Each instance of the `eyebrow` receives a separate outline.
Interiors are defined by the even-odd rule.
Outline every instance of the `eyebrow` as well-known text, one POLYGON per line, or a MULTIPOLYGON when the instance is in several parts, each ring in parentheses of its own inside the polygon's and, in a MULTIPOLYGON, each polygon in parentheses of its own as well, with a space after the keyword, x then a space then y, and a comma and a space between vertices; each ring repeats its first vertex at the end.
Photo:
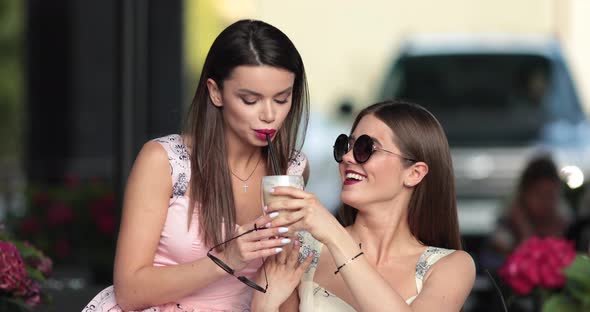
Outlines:
POLYGON ((383 146, 381 142, 376 138, 374 137, 370 137, 372 138, 374 143, 375 143, 381 147, 383 146))
MULTIPOLYGON (((263 95, 257 92, 247 89, 238 89, 238 92, 241 93, 247 93, 256 96, 262 97, 263 95)), ((293 87, 288 87, 288 88, 275 94, 273 97, 274 97, 288 93, 292 91, 293 87)))

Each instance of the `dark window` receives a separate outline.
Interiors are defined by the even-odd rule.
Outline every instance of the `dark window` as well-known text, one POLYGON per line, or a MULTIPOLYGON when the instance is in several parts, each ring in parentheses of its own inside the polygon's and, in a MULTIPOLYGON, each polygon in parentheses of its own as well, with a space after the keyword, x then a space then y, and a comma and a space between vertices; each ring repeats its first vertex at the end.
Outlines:
POLYGON ((522 145, 538 139, 543 126, 551 117, 549 112, 551 87, 553 83, 553 71, 549 60, 541 56, 517 54, 464 54, 462 55, 446 55, 402 57, 393 68, 388 78, 382 94, 382 98, 397 98, 416 102, 428 108, 439 119, 446 131, 450 144, 455 146, 522 145))

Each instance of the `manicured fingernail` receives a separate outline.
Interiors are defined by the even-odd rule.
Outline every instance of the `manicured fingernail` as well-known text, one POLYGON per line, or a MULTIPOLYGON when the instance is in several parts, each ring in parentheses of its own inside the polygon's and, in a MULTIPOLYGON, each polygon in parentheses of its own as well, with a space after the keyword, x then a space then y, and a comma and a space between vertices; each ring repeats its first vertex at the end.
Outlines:
POLYGON ((276 218, 279 214, 279 212, 273 212, 269 214, 269 217, 272 218, 276 218))
POLYGON ((275 251, 277 253, 279 253, 284 249, 280 248, 276 248, 275 251))
POLYGON ((266 224, 265 225, 266 228, 270 228, 271 227, 271 223, 270 222, 266 224))
POLYGON ((280 233, 284 233, 288 232, 288 228, 284 227, 282 227, 278 229, 279 234, 280 233))
POLYGON ((265 212, 269 209, 268 208, 265 204, 263 207, 263 211, 265 212))
POLYGON ((275 191, 274 187, 273 189, 272 187, 270 190, 270 193, 274 193, 275 191))
POLYGON ((284 238, 286 239, 282 239, 281 242, 283 244, 287 244, 291 242, 291 239, 290 239, 284 238))

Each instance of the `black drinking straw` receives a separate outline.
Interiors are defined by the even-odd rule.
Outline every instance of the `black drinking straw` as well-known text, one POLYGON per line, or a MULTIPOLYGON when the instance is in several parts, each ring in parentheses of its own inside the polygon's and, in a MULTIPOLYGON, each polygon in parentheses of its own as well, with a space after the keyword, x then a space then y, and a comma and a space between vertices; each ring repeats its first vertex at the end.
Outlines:
POLYGON ((272 163, 273 169, 275 175, 280 175, 279 170, 279 168, 276 157, 274 153, 272 142, 270 136, 267 132, 266 137, 268 144, 268 151, 270 155, 272 163))

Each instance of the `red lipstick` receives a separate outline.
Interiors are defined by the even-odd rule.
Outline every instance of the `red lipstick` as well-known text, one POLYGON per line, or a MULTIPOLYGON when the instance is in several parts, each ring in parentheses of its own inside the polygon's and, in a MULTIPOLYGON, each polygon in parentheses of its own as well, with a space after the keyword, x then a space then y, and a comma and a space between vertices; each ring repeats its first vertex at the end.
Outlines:
POLYGON ((365 178, 366 178, 366 175, 360 173, 353 170, 345 170, 345 177, 343 183, 343 185, 351 185, 356 184, 362 182, 362 181, 351 179, 346 178, 346 175, 350 173, 353 174, 359 175, 365 178))
POLYGON ((274 129, 254 129, 255 132, 257 137, 262 140, 266 140, 266 136, 268 133, 271 137, 271 138, 275 136, 276 130, 274 129))

